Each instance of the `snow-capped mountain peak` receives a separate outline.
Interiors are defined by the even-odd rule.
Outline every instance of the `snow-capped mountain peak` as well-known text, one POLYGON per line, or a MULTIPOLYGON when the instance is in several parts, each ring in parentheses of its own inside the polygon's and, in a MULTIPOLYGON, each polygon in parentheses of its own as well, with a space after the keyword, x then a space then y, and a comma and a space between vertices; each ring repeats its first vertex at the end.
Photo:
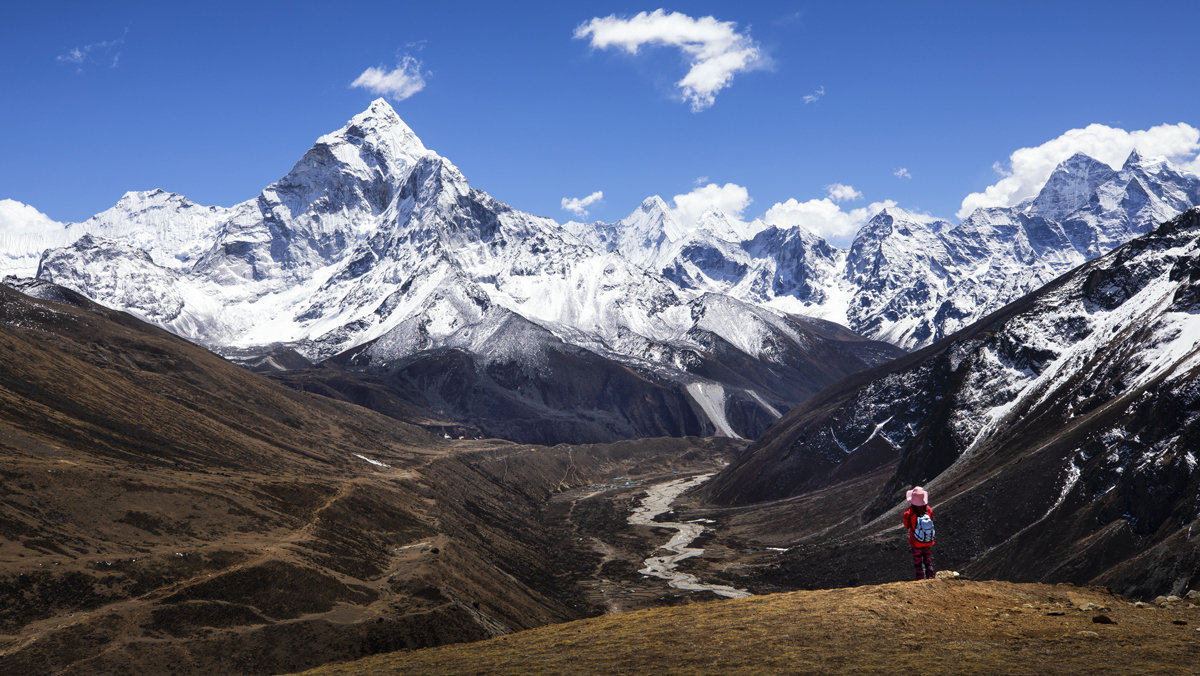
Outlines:
POLYGON ((674 243, 684 238, 688 231, 680 223, 670 208, 659 195, 648 196, 629 216, 614 223, 583 223, 569 222, 562 227, 589 246, 602 251, 618 253, 634 264, 646 269, 656 269, 658 262, 674 243))
POLYGON ((1141 165, 1144 161, 1139 151, 1135 147, 1129 154, 1122 167, 1124 169, 1128 169, 1136 165, 1141 165))
POLYGON ((677 241, 685 235, 686 231, 663 199, 656 194, 645 199, 637 209, 619 223, 618 227, 644 243, 660 245, 664 242, 677 241))
MULTIPOLYGON (((661 197, 649 198, 625 220, 613 225, 559 224, 512 208, 475 189, 450 161, 429 150, 386 102, 379 99, 337 131, 321 136, 285 176, 251 199, 228 209, 203 207, 165 191, 127 194, 114 208, 92 220, 97 235, 45 251, 39 271, 44 279, 78 290, 104 304, 129 311, 225 354, 254 354, 283 345, 314 361, 347 354, 368 355, 375 366, 467 357, 481 378, 517 378, 522 408, 542 398, 533 390, 573 378, 553 370, 589 367, 581 382, 609 372, 633 400, 649 402, 650 414, 628 411, 608 388, 579 405, 602 411, 588 429, 604 429, 603 435, 716 429, 739 435, 762 427, 797 397, 889 353, 892 348, 862 347, 833 335, 805 328, 771 310, 728 299, 707 298, 703 317, 694 316, 692 300, 703 290, 674 285, 654 263, 655 256, 682 253, 701 264, 708 258, 735 257, 722 281, 753 263, 738 247, 745 226, 715 209, 686 225, 661 197), (835 366, 812 377, 801 370, 812 342, 829 343, 835 366), (170 227, 152 227, 160 214, 186 234, 172 239, 170 227), (725 418, 725 406, 737 408, 735 418, 725 418)), ((767 267, 760 272, 764 284, 800 285, 809 277, 767 267)), ((692 267, 701 285, 716 269, 692 267)), ((797 239, 797 256, 815 246, 797 239)), ((460 400, 464 392, 438 394, 460 400)))
POLYGON ((1037 196, 1030 202, 1027 211, 1053 220, 1061 220, 1083 207, 1101 185, 1111 180, 1116 176, 1116 172, 1106 164, 1083 153, 1076 153, 1056 167, 1037 196))
POLYGON ((714 207, 705 211, 697 223, 694 229, 712 235, 729 242, 737 242, 751 238, 756 231, 751 231, 752 225, 762 225, 762 221, 756 221, 751 224, 730 217, 720 210, 714 207))
MULTIPOLYGON (((12 265, 29 266, 35 238, 46 246, 42 276, 114 307, 133 311, 183 336, 222 351, 258 349, 280 343, 318 361, 376 340, 391 346, 387 359, 403 359, 402 351, 468 350, 480 364, 513 359, 532 334, 551 352, 566 349, 693 383, 693 368, 720 343, 757 365, 778 348, 792 355, 794 339, 767 328, 779 312, 828 318, 872 338, 913 349, 937 340, 1200 201, 1200 180, 1133 153, 1119 171, 1081 154, 1058 166, 1037 198, 1016 207, 979 210, 957 226, 921 213, 888 206, 868 221, 849 248, 840 251, 801 227, 776 227, 709 209, 693 222, 656 194, 617 223, 559 223, 518 211, 475 189, 449 160, 428 149, 385 101, 378 99, 336 131, 321 136, 285 176, 246 202, 228 208, 203 206, 162 190, 128 193, 112 208, 79 225, 22 227, 12 265), (740 302, 720 303, 708 296, 711 325, 695 326, 688 304, 706 294, 721 294, 740 302), (69 247, 85 233, 96 237, 69 247)), ((541 368, 532 357, 522 367, 541 368)))
POLYGON ((398 154, 406 154, 414 157, 423 155, 429 152, 417 135, 399 116, 388 102, 382 98, 374 100, 366 110, 354 116, 345 127, 318 139, 318 143, 330 143, 354 138, 369 139, 377 145, 385 145, 398 154))

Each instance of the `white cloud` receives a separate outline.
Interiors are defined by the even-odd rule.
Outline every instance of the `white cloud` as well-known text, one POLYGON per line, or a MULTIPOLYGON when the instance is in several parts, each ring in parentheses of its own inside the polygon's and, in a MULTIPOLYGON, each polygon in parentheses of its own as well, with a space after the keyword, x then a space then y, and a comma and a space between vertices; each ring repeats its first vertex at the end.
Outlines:
POLYGON ((675 84, 682 90, 682 98, 689 102, 693 111, 701 111, 713 105, 717 93, 731 84, 734 74, 764 66, 768 62, 758 45, 748 35, 735 31, 736 23, 719 21, 711 16, 695 18, 679 12, 668 13, 661 8, 652 12, 642 12, 628 19, 615 16, 596 17, 578 26, 573 34, 576 39, 590 38, 590 45, 595 49, 618 48, 635 55, 641 45, 661 45, 677 47, 690 58, 690 71, 675 84))
POLYGON ((719 186, 713 182, 683 194, 675 195, 673 199, 675 206, 672 213, 678 222, 686 228, 693 227, 708 210, 716 209, 733 219, 740 220, 744 211, 752 201, 745 187, 731 183, 719 186))
POLYGON ((55 221, 32 206, 10 199, 0 199, 0 235, 10 234, 33 233, 52 228, 61 228, 63 224, 55 221))
POLYGON ((421 72, 421 62, 411 56, 404 56, 401 61, 394 70, 388 71, 382 68, 368 68, 352 83, 350 87, 359 87, 367 89, 375 94, 388 96, 397 101, 402 101, 412 96, 422 90, 426 84, 421 72))
POLYGON ((773 205, 763 217, 764 222, 781 228, 794 227, 801 227, 837 245, 845 244, 853 237, 867 220, 884 208, 897 206, 893 200, 872 203, 865 207, 845 211, 836 203, 832 189, 830 197, 800 202, 793 198, 773 205))
POLYGON ((1173 125, 1163 124, 1144 130, 1129 131, 1100 124, 1092 124, 1082 129, 1072 129, 1060 136, 1038 146, 1018 149, 1009 157, 1010 169, 1006 171, 997 164, 994 168, 1004 177, 983 191, 967 195, 956 215, 963 219, 977 208, 996 206, 1011 206, 1036 195, 1058 164, 1080 151, 1115 168, 1119 167, 1135 147, 1143 156, 1165 158, 1177 166, 1195 173, 1200 173, 1200 131, 1184 122, 1173 125))
POLYGON ((603 198, 603 192, 598 190, 582 198, 562 198, 561 203, 561 208, 574 213, 580 217, 584 217, 588 215, 587 207, 603 198))
POLYGON ((896 169, 893 173, 895 177, 903 179, 910 179, 912 178, 911 174, 908 169, 904 167, 901 167, 896 169))
POLYGON ((850 201, 860 199, 864 196, 852 186, 838 183, 826 186, 829 194, 829 198, 836 202, 850 201))
POLYGON ((824 96, 825 92, 823 85, 810 94, 801 97, 805 105, 816 102, 824 96))
MULTIPOLYGON (((863 199, 862 192, 849 185, 836 183, 825 187, 829 196, 802 202, 792 198, 771 206, 761 218, 762 223, 782 228, 801 227, 825 239, 835 246, 843 246, 849 243, 865 223, 882 209, 897 206, 894 200, 873 202, 863 207, 847 210, 840 206, 842 202, 863 199)), ((697 226, 702 216, 711 209, 719 210, 734 223, 733 231, 755 232, 759 229, 745 223, 743 215, 753 200, 745 187, 731 183, 720 185, 711 183, 686 193, 673 196, 672 215, 682 228, 689 230, 697 226)))

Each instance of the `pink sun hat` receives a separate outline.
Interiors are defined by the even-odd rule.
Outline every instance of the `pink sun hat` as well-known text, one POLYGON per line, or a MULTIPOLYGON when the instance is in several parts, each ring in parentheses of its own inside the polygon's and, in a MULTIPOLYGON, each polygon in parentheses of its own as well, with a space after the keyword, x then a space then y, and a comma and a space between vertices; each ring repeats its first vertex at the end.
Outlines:
POLYGON ((922 506, 927 504, 928 495, 924 488, 919 486, 907 491, 906 499, 912 504, 916 506, 922 506))

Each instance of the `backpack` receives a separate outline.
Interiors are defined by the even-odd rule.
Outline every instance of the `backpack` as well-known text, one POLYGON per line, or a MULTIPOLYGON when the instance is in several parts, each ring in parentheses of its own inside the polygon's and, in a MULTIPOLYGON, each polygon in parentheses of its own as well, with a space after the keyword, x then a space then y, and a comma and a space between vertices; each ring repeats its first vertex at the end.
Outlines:
POLYGON ((922 543, 933 543, 935 532, 933 520, 930 515, 927 513, 922 515, 916 520, 913 536, 916 541, 922 543))

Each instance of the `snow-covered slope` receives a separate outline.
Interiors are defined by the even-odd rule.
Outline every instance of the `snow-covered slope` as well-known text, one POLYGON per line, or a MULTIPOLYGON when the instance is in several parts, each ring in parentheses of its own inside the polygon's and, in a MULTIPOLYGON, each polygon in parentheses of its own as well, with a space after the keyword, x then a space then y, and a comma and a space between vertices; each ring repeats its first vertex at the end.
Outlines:
MULTIPOLYGON (((955 227, 940 221, 927 226, 923 241, 910 246, 898 229, 886 236, 893 247, 907 255, 855 257, 858 239, 852 247, 847 270, 873 268, 875 277, 859 283, 848 324, 864 334, 913 348, 934 342, 1037 289, 1059 275, 1126 242, 1200 202, 1200 178, 1175 172, 1165 162, 1144 160, 1134 151, 1119 171, 1084 155, 1076 155, 1061 163, 1035 198, 1013 208, 979 209, 955 227), (880 278, 915 274, 920 277, 912 292, 881 296, 878 292, 880 278), (914 253, 925 251, 929 268, 914 268, 914 253)), ((870 224, 859 234, 859 240, 874 236, 870 224)), ((914 232, 919 228, 919 219, 908 219, 914 232)))
POLYGON ((620 255, 639 266, 671 281, 686 295, 709 293, 727 294, 756 305, 771 307, 782 312, 833 318, 844 322, 843 297, 835 274, 845 256, 817 236, 799 228, 778 228, 758 220, 746 222, 731 218, 715 209, 705 212, 696 224, 685 226, 659 196, 651 196, 626 218, 613 224, 568 222, 562 227, 583 241, 620 255))

